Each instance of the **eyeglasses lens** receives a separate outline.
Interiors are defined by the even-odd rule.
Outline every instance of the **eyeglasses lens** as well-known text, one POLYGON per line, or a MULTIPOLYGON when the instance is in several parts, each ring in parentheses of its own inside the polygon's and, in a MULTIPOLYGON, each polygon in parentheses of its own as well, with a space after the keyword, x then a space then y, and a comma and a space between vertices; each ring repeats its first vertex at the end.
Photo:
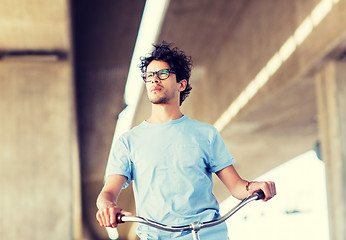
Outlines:
POLYGON ((164 80, 168 78, 170 74, 171 71, 167 69, 162 69, 164 70, 160 70, 156 72, 148 72, 143 74, 143 78, 145 82, 149 82, 153 80, 155 73, 160 80, 164 80))
POLYGON ((164 80, 168 78, 169 76, 169 71, 167 70, 160 70, 162 71, 158 71, 157 74, 157 75, 160 80, 164 80))

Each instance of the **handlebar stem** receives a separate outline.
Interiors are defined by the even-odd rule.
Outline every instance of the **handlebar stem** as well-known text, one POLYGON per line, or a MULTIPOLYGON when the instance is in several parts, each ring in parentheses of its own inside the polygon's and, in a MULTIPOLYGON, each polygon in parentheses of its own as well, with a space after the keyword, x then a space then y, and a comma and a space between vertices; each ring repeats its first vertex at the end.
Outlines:
POLYGON ((192 230, 197 232, 201 229, 203 224, 201 222, 197 221, 192 223, 191 222, 190 226, 192 230))
POLYGON ((193 239, 195 240, 199 240, 198 232, 202 227, 203 225, 204 224, 198 221, 195 222, 191 223, 190 226, 192 231, 193 239))

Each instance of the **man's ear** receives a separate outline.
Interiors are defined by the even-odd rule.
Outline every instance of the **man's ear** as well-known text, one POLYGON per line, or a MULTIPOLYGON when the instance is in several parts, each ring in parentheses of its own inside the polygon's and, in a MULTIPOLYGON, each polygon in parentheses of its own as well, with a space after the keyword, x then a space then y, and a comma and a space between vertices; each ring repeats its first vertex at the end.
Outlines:
POLYGON ((180 92, 185 90, 187 85, 187 80, 184 79, 180 81, 179 84, 179 90, 180 92))

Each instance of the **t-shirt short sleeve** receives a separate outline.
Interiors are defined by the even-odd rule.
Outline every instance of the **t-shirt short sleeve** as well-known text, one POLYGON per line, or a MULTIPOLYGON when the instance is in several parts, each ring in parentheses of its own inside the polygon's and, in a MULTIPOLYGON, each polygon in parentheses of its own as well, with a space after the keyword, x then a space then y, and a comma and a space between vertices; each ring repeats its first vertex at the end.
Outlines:
POLYGON ((212 152, 213 153, 209 163, 210 165, 210 171, 213 172, 217 172, 223 169, 224 168, 234 164, 235 162, 234 158, 232 156, 228 150, 221 136, 218 131, 214 128, 214 136, 213 140, 211 144, 212 152))
POLYGON ((107 166, 106 169, 105 178, 106 180, 108 176, 117 174, 118 175, 122 175, 128 178, 124 185, 123 188, 125 188, 129 185, 133 178, 132 170, 133 168, 132 163, 130 159, 127 147, 122 138, 119 138, 119 139, 115 141, 111 149, 109 157, 107 166))

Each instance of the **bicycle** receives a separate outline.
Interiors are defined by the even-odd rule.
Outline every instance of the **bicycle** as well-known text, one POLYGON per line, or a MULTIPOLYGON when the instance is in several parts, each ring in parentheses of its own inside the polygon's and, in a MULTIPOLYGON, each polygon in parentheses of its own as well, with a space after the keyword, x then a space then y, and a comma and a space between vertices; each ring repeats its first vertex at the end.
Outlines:
POLYGON ((211 221, 201 222, 194 222, 189 225, 175 226, 169 226, 156 222, 155 221, 138 216, 125 216, 121 214, 116 215, 116 219, 117 223, 134 222, 147 225, 158 229, 170 232, 176 232, 191 231, 193 236, 193 240, 199 240, 198 231, 204 228, 207 228, 215 226, 225 221, 233 215, 240 209, 247 204, 253 201, 262 199, 266 198, 262 190, 254 193, 250 196, 244 199, 231 210, 223 216, 217 219, 211 221))

